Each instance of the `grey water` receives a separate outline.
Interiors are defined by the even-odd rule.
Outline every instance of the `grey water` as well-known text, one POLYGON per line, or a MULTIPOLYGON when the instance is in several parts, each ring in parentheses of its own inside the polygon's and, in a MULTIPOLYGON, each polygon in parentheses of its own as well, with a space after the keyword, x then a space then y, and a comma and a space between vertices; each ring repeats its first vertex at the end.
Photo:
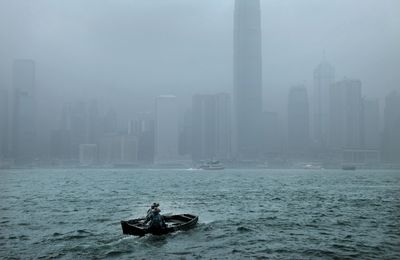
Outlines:
POLYGON ((45 169, 26 170, 3 170, 0 174, 0 258, 7 259, 87 259, 106 258, 129 259, 243 259, 400 259, 400 171, 360 170, 352 172, 337 170, 235 170, 213 171, 187 170, 145 170, 45 169), (194 229, 161 236, 134 237, 122 234, 119 221, 143 216, 151 202, 160 202, 162 213, 191 213, 199 215, 199 223, 194 229))

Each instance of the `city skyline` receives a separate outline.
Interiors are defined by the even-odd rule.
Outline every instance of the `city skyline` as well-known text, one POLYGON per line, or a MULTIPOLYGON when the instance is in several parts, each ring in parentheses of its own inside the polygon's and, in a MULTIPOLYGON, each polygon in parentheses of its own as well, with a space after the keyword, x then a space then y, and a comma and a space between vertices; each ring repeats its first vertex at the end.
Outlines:
MULTIPOLYGON (((52 134, 47 141, 51 143, 48 148, 34 144, 34 131, 22 132, 18 123, 19 107, 34 106, 38 97, 33 94, 35 73, 34 60, 16 60, 14 64, 14 76, 25 75, 14 86, 13 100, 19 99, 22 92, 25 101, 13 102, 14 110, 9 113, 2 113, 2 117, 12 115, 6 122, 11 125, 13 133, 30 133, 31 137, 13 138, 2 128, 3 140, 15 140, 10 143, 2 141, 2 157, 14 160, 15 165, 29 165, 35 160, 58 165, 103 165, 131 167, 142 164, 155 164, 165 165, 188 161, 191 157, 193 163, 215 159, 227 162, 232 161, 240 162, 244 158, 238 158, 232 148, 234 141, 231 117, 233 113, 233 104, 230 93, 196 94, 192 96, 192 105, 188 115, 189 120, 179 112, 176 95, 160 95, 154 99, 156 105, 154 111, 145 113, 138 111, 128 120, 116 120, 119 116, 112 108, 106 109, 94 99, 86 101, 76 101, 72 103, 65 103, 64 107, 59 113, 59 127, 51 129, 52 134), (19 154, 18 143, 30 150, 19 154), (24 139, 29 141, 21 144, 24 139)), ((304 85, 293 86, 288 93, 287 131, 281 124, 284 119, 274 112, 263 111, 260 139, 262 156, 256 156, 250 159, 260 162, 278 158, 288 158, 292 160, 325 160, 330 153, 331 159, 351 163, 367 163, 363 158, 367 158, 376 165, 385 162, 396 162, 397 147, 387 142, 388 138, 396 138, 397 120, 400 114, 396 109, 399 94, 395 90, 387 95, 381 111, 379 99, 362 95, 362 84, 360 80, 344 79, 332 83, 329 87, 329 121, 328 144, 322 151, 318 141, 318 137, 313 135, 311 117, 316 112, 309 107, 310 98, 304 85), (282 136, 282 129, 287 132, 287 137, 282 136), (312 153, 316 148, 319 152, 318 156, 312 153)), ((31 109, 30 116, 26 122, 22 120, 23 125, 35 125, 35 109, 31 109)), ((6 101, 3 107, 8 110, 10 105, 6 101)), ((313 73, 321 68, 319 63, 313 73)))
MULTIPOLYGON (((381 134, 390 134, 396 126, 388 127, 386 107, 394 102, 385 102, 385 96, 399 88, 394 82, 396 62, 387 58, 389 54, 396 54, 390 47, 379 41, 387 70, 375 63, 376 52, 371 52, 356 64, 354 58, 361 54, 351 45, 359 41, 354 37, 349 37, 342 49, 349 59, 345 59, 339 54, 334 40, 340 41, 342 36, 335 28, 342 25, 341 21, 334 19, 326 24, 327 28, 320 28, 309 19, 293 20, 281 13, 282 17, 288 19, 285 24, 270 12, 282 10, 280 5, 266 2, 237 0, 221 4, 212 14, 208 8, 214 4, 202 5, 197 18, 213 17, 218 33, 210 29, 210 38, 189 26, 178 27, 184 31, 176 32, 175 20, 167 14, 159 13, 165 24, 158 23, 148 27, 141 25, 132 28, 128 33, 139 32, 149 49, 142 47, 144 56, 137 52, 137 45, 115 47, 105 39, 94 42, 87 38, 83 43, 90 44, 91 50, 82 51, 78 48, 64 48, 65 51, 76 51, 69 59, 63 58, 56 62, 40 52, 36 40, 47 38, 34 29, 30 31, 35 37, 19 42, 25 49, 11 48, 5 60, 0 61, 0 78, 2 98, 2 117, 1 139, 2 155, 17 160, 39 160, 43 157, 57 156, 61 160, 79 160, 96 150, 95 161, 111 164, 159 161, 160 155, 168 160, 194 159, 194 139, 208 152, 200 151, 201 157, 217 157, 232 160, 265 160, 269 157, 284 157, 292 154, 290 148, 297 147, 294 128, 302 129, 303 147, 307 142, 308 159, 332 156, 329 151, 336 149, 335 157, 340 157, 340 150, 347 149, 350 154, 366 153, 365 149, 380 150, 387 141, 381 134), (157 97, 166 94, 174 97, 174 112, 169 113, 174 130, 164 143, 174 143, 168 151, 159 152, 165 147, 158 142, 163 139, 159 125, 168 126, 167 109, 157 109, 157 97), (119 58, 96 56, 98 45, 108 42, 109 46, 102 46, 119 58), (153 45, 162 34, 160 28, 169 29, 171 42, 153 45), (295 86, 302 85, 302 105, 296 104, 295 86), (300 37, 297 42, 284 42, 289 38, 280 38, 288 31, 300 37), (301 42, 313 33, 319 33, 322 42, 301 42), (198 108, 192 98, 197 95, 209 100, 198 108), (176 63, 172 56, 187 59, 185 63, 176 63), (215 39, 205 49, 198 47, 211 39, 215 39), (137 113, 148 114, 147 119, 136 118, 137 113), (287 25, 298 26, 299 30, 288 30, 287 25), (196 133, 195 123, 205 130, 196 133), (30 63, 27 69, 14 65, 30 63), (206 139, 204 131, 209 131, 208 136, 217 143, 206 139), (218 93, 228 93, 223 97, 217 98, 218 93), (295 122, 301 113, 302 123, 295 122), (77 68, 65 69, 74 63, 77 68), (201 119, 200 115, 207 115, 207 120, 201 119), (188 35, 195 36, 193 42, 188 35), (4 62, 11 59, 8 65, 4 62)), ((354 5, 351 1, 345 4, 312 5, 316 7, 331 7, 319 9, 321 13, 331 17, 338 9, 354 5)), ((350 10, 344 13, 344 20, 349 21, 361 15, 350 10)), ((109 32, 109 28, 116 28, 115 35, 122 36, 114 23, 108 27, 97 27, 98 32, 109 32)), ((395 4, 388 0, 388 6, 377 6, 378 16, 395 4)), ((362 28, 361 24, 354 22, 344 34, 362 28)), ((42 21, 33 9, 28 19, 34 22, 42 21)), ((5 42, 16 41, 26 30, 20 31, 5 42)), ((376 42, 364 41, 365 48, 372 50, 376 42)), ((24 3, 16 1, 8 6, 11 11, 24 3)), ((372 26, 369 33, 378 35, 383 32, 372 26)), ((151 6, 138 2, 137 7, 143 10, 151 6)), ((88 24, 88 35, 93 36, 93 24, 88 24)), ((300 8, 294 12, 294 18, 306 11, 300 8)), ((68 33, 68 24, 56 24, 68 33)), ((50 47, 61 46, 55 37, 50 47)), ((50 57, 63 57, 63 51, 59 51, 50 57)), ((387 37, 393 37, 393 28, 388 28, 387 37)), ((181 10, 196 6, 193 1, 181 10)), ((369 35, 361 35, 359 39, 371 39, 369 35)), ((395 151, 386 144, 386 151, 395 151)), ((58 21, 56 17, 46 17, 51 20, 58 21)), ((123 38, 130 43, 134 38, 123 38)), ((98 14, 88 12, 96 19, 98 14)), ((385 16, 386 22, 394 18, 385 16)), ((362 13, 371 14, 365 10, 358 10, 362 13)), ((67 9, 75 5, 65 4, 67 9)), ((146 19, 136 13, 138 19, 146 19)), ((50 9, 55 7, 44 2, 50 9)), ((127 4, 129 10, 135 5, 127 4)))

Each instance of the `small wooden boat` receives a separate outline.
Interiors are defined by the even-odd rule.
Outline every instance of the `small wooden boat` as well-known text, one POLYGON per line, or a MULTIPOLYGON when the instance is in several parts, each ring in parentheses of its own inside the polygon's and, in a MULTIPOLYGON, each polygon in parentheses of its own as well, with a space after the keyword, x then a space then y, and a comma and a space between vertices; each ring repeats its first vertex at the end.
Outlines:
POLYGON ((149 226, 144 223, 145 218, 142 218, 125 221, 121 221, 122 231, 123 229, 123 234, 126 234, 138 236, 143 236, 147 234, 159 235, 166 234, 180 230, 186 230, 194 227, 198 221, 198 216, 190 214, 181 214, 177 215, 163 215, 164 218, 167 225, 167 227, 163 229, 155 231, 153 230, 149 230, 149 226))

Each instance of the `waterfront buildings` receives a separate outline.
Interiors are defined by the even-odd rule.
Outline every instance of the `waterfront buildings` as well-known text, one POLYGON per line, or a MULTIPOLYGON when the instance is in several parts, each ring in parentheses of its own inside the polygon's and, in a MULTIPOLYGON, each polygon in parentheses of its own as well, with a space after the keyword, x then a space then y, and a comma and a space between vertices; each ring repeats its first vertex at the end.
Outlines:
POLYGON ((362 116, 362 100, 361 81, 359 80, 344 79, 344 80, 335 83, 330 87, 330 126, 329 145, 332 150, 350 149, 359 149, 363 148, 362 116))
POLYGON ((8 157, 8 152, 9 146, 8 148, 9 141, 8 143, 9 133, 9 115, 8 117, 9 110, 8 93, 7 89, 3 88, 0 88, 0 161, 1 163, 1 159, 8 157))
POLYGON ((156 114, 155 137, 155 157, 156 163, 171 163, 175 162, 179 159, 178 148, 178 138, 179 134, 178 127, 178 109, 177 100, 176 96, 170 95, 163 95, 156 98, 156 114))
POLYGON ((12 146, 13 156, 17 165, 31 165, 35 157, 36 143, 36 120, 35 79, 35 64, 33 60, 24 60, 15 60, 13 66, 13 75, 12 79, 13 85, 13 107, 12 130, 12 146))
POLYGON ((304 157, 308 153, 308 149, 310 145, 309 130, 309 107, 307 89, 303 86, 297 86, 291 88, 289 92, 288 99, 288 153, 295 157, 304 157))
POLYGON ((322 62, 315 68, 313 76, 314 80, 314 86, 312 108, 313 114, 312 119, 313 121, 312 126, 312 133, 313 139, 316 143, 318 148, 322 149, 326 148, 329 134, 330 130, 330 104, 330 86, 334 83, 335 79, 335 71, 332 65, 329 64, 324 58, 322 62))
POLYGON ((389 163, 396 163, 400 164, 400 95, 397 91, 393 91, 387 95, 385 99, 384 116, 384 130, 383 135, 382 156, 383 161, 389 163))
POLYGON ((380 118, 379 99, 372 99, 364 98, 363 101, 363 128, 362 126, 363 132, 363 145, 364 149, 375 150, 379 150, 381 145, 381 136, 380 125, 381 121, 380 118))
POLYGON ((230 119, 231 109, 230 110, 231 104, 229 94, 223 93, 213 95, 197 95, 193 96, 192 107, 192 143, 191 147, 192 153, 192 158, 194 161, 218 159, 219 160, 224 160, 229 159, 231 150, 231 123, 230 119))
POLYGON ((283 152, 283 128, 281 122, 280 122, 278 113, 274 112, 265 111, 263 112, 262 125, 262 136, 261 140, 262 144, 262 152, 265 158, 269 159, 270 158, 277 158, 282 156, 283 152))

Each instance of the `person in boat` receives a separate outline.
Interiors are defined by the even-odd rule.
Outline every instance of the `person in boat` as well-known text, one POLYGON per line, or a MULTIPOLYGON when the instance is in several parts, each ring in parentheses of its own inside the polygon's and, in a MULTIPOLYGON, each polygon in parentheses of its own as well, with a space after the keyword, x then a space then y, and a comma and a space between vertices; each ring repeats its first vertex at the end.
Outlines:
POLYGON ((152 214, 145 220, 144 224, 147 224, 149 221, 149 229, 153 231, 160 231, 165 228, 166 228, 166 225, 164 217, 160 214, 161 210, 157 207, 156 207, 152 210, 152 214))
POLYGON ((153 212, 154 208, 159 207, 159 203, 153 203, 150 208, 149 208, 147 212, 146 219, 150 217, 152 214, 152 210, 153 212))

